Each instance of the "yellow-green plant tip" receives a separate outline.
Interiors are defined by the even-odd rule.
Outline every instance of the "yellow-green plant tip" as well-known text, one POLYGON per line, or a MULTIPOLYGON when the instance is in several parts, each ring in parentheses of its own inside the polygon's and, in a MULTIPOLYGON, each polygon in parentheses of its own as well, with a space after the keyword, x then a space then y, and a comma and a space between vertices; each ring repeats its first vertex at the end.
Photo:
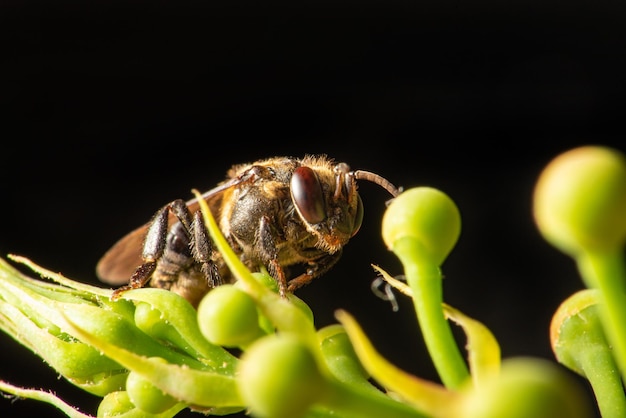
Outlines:
POLYGON ((499 373, 501 361, 501 352, 499 344, 492 332, 482 323, 474 319, 469 317, 460 311, 444 303, 444 311, 447 318, 462 327, 467 337, 468 362, 471 370, 471 378, 476 385, 480 385, 487 380, 499 373))
POLYGON ((478 387, 467 388, 462 394, 464 395, 455 414, 449 416, 467 418, 554 418, 558 417, 577 418, 591 418, 595 416, 589 397, 577 380, 559 365, 549 360, 527 357, 508 358, 502 362, 501 372, 478 387))
POLYGON ((356 354, 364 368, 378 384, 394 394, 394 396, 414 406, 418 409, 434 416, 440 412, 440 408, 444 408, 449 405, 454 397, 454 393, 448 390, 439 384, 412 375, 396 366, 383 357, 376 349, 356 320, 346 311, 340 310, 335 313, 336 317, 345 328, 356 354))
MULTIPOLYGON (((55 290, 60 291, 64 288, 71 289, 77 294, 81 294, 86 297, 91 295, 95 300, 95 296, 100 296, 109 299, 113 291, 105 288, 93 286, 75 281, 67 278, 60 274, 49 270, 37 265, 29 259, 25 257, 9 253, 8 258, 15 262, 25 265, 43 278, 51 280, 63 287, 54 286, 55 290)), ((3 264, 3 267, 9 267, 4 260, 0 259, 0 264, 3 264)), ((23 280, 28 281, 34 281, 36 280, 23 276, 23 280)), ((40 281, 39 286, 46 286, 46 283, 40 281)))
POLYGON ((311 351, 308 344, 291 334, 271 334, 254 342, 244 354, 239 365, 238 383, 242 398, 248 406, 253 416, 265 418, 295 418, 303 416, 313 404, 321 400, 328 386, 318 367, 315 355, 311 351))
POLYGON ((448 195, 437 189, 429 187, 416 187, 405 191, 393 200, 385 212, 382 223, 382 235, 385 243, 389 249, 393 250, 397 241, 409 237, 419 242, 424 254, 419 254, 435 265, 441 265, 455 245, 460 234, 461 226, 461 220, 458 208, 448 195))
POLYGON ((547 241, 568 255, 575 257, 582 252, 600 252, 621 250, 626 240, 626 157, 620 152, 611 148, 591 145, 573 149, 563 153, 552 160, 544 169, 540 175, 534 190, 533 207, 535 221, 541 233, 547 241))

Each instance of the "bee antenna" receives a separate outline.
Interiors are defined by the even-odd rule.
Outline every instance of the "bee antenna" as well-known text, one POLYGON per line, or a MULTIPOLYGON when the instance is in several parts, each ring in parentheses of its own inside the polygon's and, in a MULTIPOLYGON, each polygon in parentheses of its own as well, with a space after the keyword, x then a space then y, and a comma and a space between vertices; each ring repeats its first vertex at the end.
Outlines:
POLYGON ((382 187, 390 193, 393 197, 397 197, 401 191, 393 185, 393 184, 383 177, 375 173, 367 171, 362 170, 358 170, 353 173, 354 177, 358 180, 367 180, 376 184, 382 187))

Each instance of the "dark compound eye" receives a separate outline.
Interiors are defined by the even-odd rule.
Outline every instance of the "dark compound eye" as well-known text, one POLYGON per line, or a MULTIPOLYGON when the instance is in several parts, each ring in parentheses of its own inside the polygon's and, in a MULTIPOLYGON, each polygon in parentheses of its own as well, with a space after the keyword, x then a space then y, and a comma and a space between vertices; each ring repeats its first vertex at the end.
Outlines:
POLYGON ((322 187, 314 171, 307 167, 298 167, 293 173, 290 186, 292 199, 302 217, 308 222, 312 224, 316 224, 326 219, 324 199, 322 187))
POLYGON ((358 232, 362 224, 364 213, 364 209, 362 201, 359 195, 358 197, 357 210, 355 216, 352 235, 353 237, 358 232))

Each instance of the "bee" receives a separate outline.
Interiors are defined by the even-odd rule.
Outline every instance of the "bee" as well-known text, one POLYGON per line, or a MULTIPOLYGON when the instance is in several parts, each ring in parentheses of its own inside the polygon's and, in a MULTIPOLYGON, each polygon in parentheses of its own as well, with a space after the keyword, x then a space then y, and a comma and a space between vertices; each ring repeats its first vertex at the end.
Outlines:
MULTIPOLYGON (((308 155, 303 158, 277 157, 232 166, 225 179, 214 188, 202 194, 229 244, 249 269, 256 269, 263 265, 277 282, 279 293, 284 296, 330 270, 338 261, 346 244, 359 230, 363 217, 363 203, 357 191, 357 180, 368 180, 381 186, 395 198, 400 191, 385 178, 371 172, 362 170, 352 171, 346 163, 336 163, 325 155, 308 155), (295 275, 291 270, 298 267, 302 270, 295 275)), ((214 249, 199 210, 198 201, 177 199, 160 208, 150 221, 122 238, 107 251, 96 266, 96 272, 101 281, 114 285, 124 285, 114 290, 113 299, 118 298, 124 291, 149 285, 153 287, 168 289, 181 295, 195 306, 211 288, 234 281, 220 253, 214 249)))

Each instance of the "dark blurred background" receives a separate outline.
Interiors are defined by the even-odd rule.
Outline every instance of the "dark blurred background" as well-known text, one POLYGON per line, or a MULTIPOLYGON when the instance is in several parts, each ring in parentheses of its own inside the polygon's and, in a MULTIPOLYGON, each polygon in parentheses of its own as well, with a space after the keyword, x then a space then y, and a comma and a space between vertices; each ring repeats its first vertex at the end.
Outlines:
MULTIPOLYGON (((523 355, 552 358, 548 336, 549 319, 561 300, 583 287, 572 260, 546 244, 537 231, 531 216, 531 190, 543 166, 558 153, 582 144, 605 144, 625 151, 623 102, 626 96, 626 9, 620 2, 571 2, 407 1, 260 3, 235 2, 61 1, 39 3, 5 0, 0 4, 1 52, 0 125, 2 174, 0 254, 17 253, 71 278, 97 284, 94 267, 100 256, 121 236, 148 220, 157 208, 175 198, 191 198, 191 188, 208 189, 224 178, 229 165, 273 156, 323 153, 358 168, 374 171, 405 188, 424 185, 442 189, 457 203, 463 217, 461 240, 443 265, 445 301, 486 324, 500 341, 503 357, 523 355)), ((363 229, 347 246, 338 267, 297 293, 313 308, 319 327, 335 322, 334 311, 341 307, 355 315, 382 354, 404 369, 432 380, 438 380, 424 347, 410 302, 399 295, 399 312, 371 292, 374 262, 393 274, 402 273, 398 259, 384 247, 379 233, 386 193, 365 181, 360 188, 366 211, 363 229)), ((66 383, 38 358, 2 333, 0 378, 23 386, 49 388, 87 413, 95 414, 98 400, 66 383)), ((0 400, 0 416, 38 415, 63 416, 50 406, 31 401, 0 400)))

